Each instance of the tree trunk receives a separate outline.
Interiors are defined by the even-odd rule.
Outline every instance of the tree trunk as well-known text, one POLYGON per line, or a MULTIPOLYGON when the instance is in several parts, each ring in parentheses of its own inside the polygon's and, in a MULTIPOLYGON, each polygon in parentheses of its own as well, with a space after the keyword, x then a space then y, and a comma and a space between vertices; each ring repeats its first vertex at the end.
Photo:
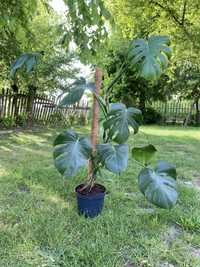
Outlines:
POLYGON ((26 111, 27 113, 28 119, 27 123, 28 127, 32 127, 33 123, 33 116, 32 112, 34 99, 36 92, 36 87, 31 85, 29 87, 29 93, 28 98, 26 111))
POLYGON ((139 98, 139 108, 142 112, 144 114, 146 106, 146 101, 145 90, 143 90, 145 91, 141 90, 139 98))
POLYGON ((16 118, 18 115, 18 111, 19 107, 18 109, 17 98, 18 100, 17 96, 18 92, 18 88, 17 84, 14 83, 11 87, 13 91, 13 103, 14 117, 16 118))
MULTIPOLYGON (((93 96, 93 101, 92 118, 92 122, 91 137, 91 141, 93 149, 93 152, 95 152, 98 139, 99 123, 99 105, 97 100, 95 96, 93 96)), ((100 95, 100 91, 102 80, 102 75, 103 77, 102 70, 98 68, 96 68, 95 77, 96 91, 96 95, 100 95)), ((92 161, 90 161, 89 164, 89 176, 93 176, 93 170, 92 161)), ((95 178, 94 176, 93 178, 95 178)))
POLYGON ((199 98, 197 98, 195 102, 196 112, 195 121, 196 119, 196 126, 199 126, 200 124, 200 117, 199 102, 199 98))

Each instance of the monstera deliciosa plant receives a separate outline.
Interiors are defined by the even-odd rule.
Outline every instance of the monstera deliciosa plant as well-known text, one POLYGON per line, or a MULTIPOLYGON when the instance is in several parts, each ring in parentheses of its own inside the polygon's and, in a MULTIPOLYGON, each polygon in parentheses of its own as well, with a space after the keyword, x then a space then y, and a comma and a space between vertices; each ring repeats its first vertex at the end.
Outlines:
MULTIPOLYGON (((88 176, 83 184, 77 186, 76 189, 79 212, 87 217, 96 217, 102 210, 106 188, 95 181, 101 173, 102 167, 115 174, 120 174, 127 169, 128 161, 129 147, 127 143, 130 134, 137 134, 141 122, 142 114, 139 109, 132 107, 127 108, 123 103, 108 103, 109 96, 120 78, 127 67, 127 62, 131 62, 138 71, 138 75, 150 81, 156 81, 167 67, 171 52, 169 45, 169 38, 165 36, 152 36, 148 39, 138 39, 131 42, 127 53, 127 57, 120 68, 118 73, 115 78, 106 89, 103 97, 100 96, 100 90, 102 78, 102 73, 100 69, 96 69, 96 83, 87 83, 84 78, 80 78, 73 83, 67 90, 66 94, 60 102, 60 107, 72 105, 80 101, 86 90, 88 90, 94 95, 92 125, 90 138, 80 135, 71 129, 68 129, 57 136, 54 142, 54 150, 53 155, 56 167, 60 174, 67 178, 77 175, 80 169, 88 165, 88 176), (101 117, 101 124, 103 128, 102 137, 103 143, 99 143, 97 137, 99 125, 99 107, 103 115, 103 120, 101 117)), ((176 170, 174 165, 162 161, 158 162, 155 168, 150 167, 151 160, 156 152, 156 148, 151 144, 141 147, 131 147, 132 157, 143 167, 138 176, 139 188, 148 201, 162 208, 172 208, 175 204, 177 200, 176 181, 176 170)), ((26 53, 17 59, 12 66, 11 71, 11 76, 15 77, 17 71, 21 69, 25 69, 27 73, 31 73, 39 61, 41 53, 26 53)))
MULTIPOLYGON (((130 135, 138 133, 142 115, 141 111, 133 106, 128 108, 122 103, 109 103, 105 100, 114 88, 114 86, 121 76, 126 68, 125 62, 121 67, 117 76, 108 87, 103 98, 99 93, 102 75, 101 70, 96 69, 96 84, 87 83, 85 79, 81 78, 73 83, 67 91, 60 104, 61 107, 71 105, 81 100, 85 91, 88 90, 94 95, 93 112, 93 120, 92 125, 91 138, 83 136, 70 129, 68 129, 57 136, 54 143, 54 153, 53 153, 56 169, 66 178, 77 175, 81 168, 89 165, 88 172, 88 176, 83 184, 76 187, 79 211, 86 216, 91 217, 96 217, 101 211, 106 188, 95 181, 101 173, 102 167, 115 174, 120 174, 127 169, 128 161, 129 147, 127 142, 130 135), (103 119, 101 122, 103 129, 102 139, 104 143, 98 143, 97 139, 99 107, 102 111, 103 119)), ((135 161, 139 162, 143 167, 138 177, 139 188, 148 201, 162 208, 171 208, 177 202, 176 179, 176 170, 173 165, 162 161, 158 162, 155 168, 150 167, 150 162, 157 149, 151 144, 145 146, 132 148, 132 155, 135 161)), ((138 39, 132 42, 129 47, 126 60, 131 61, 138 70, 138 74, 146 79, 153 81, 158 79, 167 66, 171 51, 168 37, 162 36, 153 36, 148 39, 138 39)))

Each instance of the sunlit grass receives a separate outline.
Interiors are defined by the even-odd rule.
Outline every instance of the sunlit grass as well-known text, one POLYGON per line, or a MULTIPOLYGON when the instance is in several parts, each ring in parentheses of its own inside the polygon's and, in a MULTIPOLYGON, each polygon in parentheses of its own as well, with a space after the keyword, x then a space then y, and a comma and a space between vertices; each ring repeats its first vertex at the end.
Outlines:
MULTIPOLYGON (((53 166, 52 153, 52 143, 58 131, 52 129, 36 132, 15 133, 0 137, 0 267, 121 267, 125 266, 150 267, 160 267, 162 263, 169 263, 175 266, 200 267, 200 257, 197 252, 200 251, 200 191, 193 187, 183 183, 200 179, 200 132, 199 128, 163 127, 154 126, 152 127, 143 127, 141 133, 130 138, 129 147, 139 144, 154 143, 158 150, 155 161, 162 159, 176 164, 178 172, 178 178, 179 200, 175 208, 169 211, 158 209, 146 202, 143 196, 139 191, 137 185, 137 177, 140 167, 130 159, 128 170, 119 177, 106 173, 104 177, 99 179, 100 183, 104 184, 109 192, 106 196, 105 205, 102 215, 92 220, 88 220, 77 215, 74 187, 85 178, 86 171, 82 171, 77 177, 67 180, 63 180, 53 166), (171 241, 167 240, 166 234, 173 227, 177 228, 178 234, 171 241)), ((81 133, 88 133, 88 128, 81 127, 77 130, 81 133)))

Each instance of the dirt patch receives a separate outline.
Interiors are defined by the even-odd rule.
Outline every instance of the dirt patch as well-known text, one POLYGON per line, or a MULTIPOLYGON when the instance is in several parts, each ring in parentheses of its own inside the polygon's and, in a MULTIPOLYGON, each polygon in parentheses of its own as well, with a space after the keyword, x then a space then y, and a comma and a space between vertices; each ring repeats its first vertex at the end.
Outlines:
POLYGON ((0 135, 6 135, 11 134, 15 131, 11 130, 0 130, 0 135))
POLYGON ((132 263, 128 261, 128 262, 125 263, 124 267, 135 267, 137 266, 132 263))
POLYGON ((196 178, 198 179, 195 179, 193 183, 195 187, 199 190, 200 190, 200 177, 196 178))
POLYGON ((194 178, 199 178, 200 180, 200 173, 198 172, 194 172, 193 175, 194 178))
POLYGON ((134 192, 129 192, 131 193, 124 193, 125 197, 131 199, 132 199, 136 197, 137 197, 138 194, 134 192))
POLYGON ((135 209, 136 214, 140 215, 149 214, 154 214, 156 210, 152 208, 139 208, 135 209))
POLYGON ((165 233, 164 232, 163 240, 168 246, 172 246, 171 245, 182 233, 182 231, 181 227, 180 227, 177 225, 172 225, 172 227, 171 225, 165 233))
POLYGON ((30 193, 30 189, 26 184, 22 183, 20 184, 18 184, 18 190, 23 193, 30 193))
POLYGON ((104 194, 106 190, 105 187, 99 184, 95 184, 92 188, 86 187, 86 189, 84 184, 80 184, 82 185, 77 186, 75 190, 76 190, 76 192, 82 195, 89 196, 95 196, 100 194, 104 194))
POLYGON ((193 187, 194 186, 192 182, 193 181, 181 181, 181 183, 185 186, 189 187, 193 187))
POLYGON ((162 262, 164 263, 160 263, 159 267, 176 267, 172 264, 167 262, 162 262))
POLYGON ((200 259, 200 248, 191 247, 191 253, 192 257, 197 258, 199 261, 200 259))

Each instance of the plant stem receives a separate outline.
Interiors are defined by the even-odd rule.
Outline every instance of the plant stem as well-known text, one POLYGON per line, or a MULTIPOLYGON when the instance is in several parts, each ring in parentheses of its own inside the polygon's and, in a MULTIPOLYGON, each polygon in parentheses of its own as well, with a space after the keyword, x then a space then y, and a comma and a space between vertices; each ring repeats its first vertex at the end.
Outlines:
POLYGON ((121 66, 118 72, 118 73, 115 78, 109 85, 106 89, 106 100, 108 99, 109 95, 111 92, 113 87, 118 81, 121 77, 124 72, 125 72, 126 68, 126 60, 121 66))
POLYGON ((142 163, 138 161, 133 158, 134 161, 139 165, 144 168, 146 168, 148 167, 142 164, 142 163))

